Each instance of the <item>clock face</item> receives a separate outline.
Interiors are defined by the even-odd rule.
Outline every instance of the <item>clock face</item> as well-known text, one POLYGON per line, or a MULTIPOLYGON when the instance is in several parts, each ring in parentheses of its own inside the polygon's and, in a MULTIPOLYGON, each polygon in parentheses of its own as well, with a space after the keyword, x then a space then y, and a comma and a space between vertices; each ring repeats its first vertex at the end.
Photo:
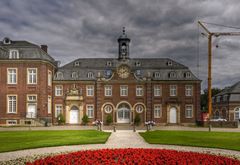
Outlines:
POLYGON ((104 71, 106 72, 104 73, 106 78, 107 78, 111 77, 112 74, 112 70, 108 69, 104 71))
POLYGON ((118 72, 119 77, 123 78, 127 78, 129 76, 130 72, 129 67, 125 65, 123 65, 119 67, 117 72, 118 72))

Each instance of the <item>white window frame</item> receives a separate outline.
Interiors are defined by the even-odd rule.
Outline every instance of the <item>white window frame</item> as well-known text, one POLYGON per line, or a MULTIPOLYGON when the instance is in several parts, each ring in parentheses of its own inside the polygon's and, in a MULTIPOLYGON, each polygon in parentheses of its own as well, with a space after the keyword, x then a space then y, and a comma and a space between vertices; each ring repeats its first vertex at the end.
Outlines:
POLYGON ((7 113, 10 114, 17 114, 17 108, 18 100, 17 95, 7 95, 7 113), (9 97, 15 97, 15 99, 11 99, 11 101, 9 97), (10 100, 11 102, 11 107, 9 106, 10 104, 10 100))
POLYGON ((48 108, 47 106, 48 110, 48 114, 51 114, 52 112, 52 98, 49 94, 48 97, 48 108))
POLYGON ((128 96, 128 86, 126 85, 121 85, 120 88, 120 96, 128 96))
POLYGON ((37 84, 37 68, 27 68, 27 84, 37 84), (35 74, 34 72, 30 72, 30 71, 34 71, 35 69, 35 74))
POLYGON ((169 90, 170 88, 170 96, 177 96, 177 85, 170 85, 169 90))
POLYGON ((141 85, 137 85, 136 88, 136 96, 143 96, 144 94, 143 86, 141 85))
POLYGON ((37 95, 35 94, 27 94, 27 102, 37 102, 37 95))
POLYGON ((162 105, 160 104, 154 104, 154 118, 161 118, 162 116, 162 105))
POLYGON ((160 78, 161 77, 161 73, 159 72, 154 72, 154 77, 156 78, 160 78))
POLYGON ((162 87, 161 85, 154 85, 154 96, 161 96, 162 94, 162 89, 161 91, 162 87))
POLYGON ((112 85, 105 85, 104 88, 104 92, 105 96, 112 96, 112 85))
POLYGON ((240 107, 238 107, 234 109, 234 120, 240 120, 240 107), (237 115, 238 113, 238 117, 237 119, 237 115))
POLYGON ((94 85, 87 85, 86 88, 86 96, 94 96, 94 85))
POLYGON ((55 118, 57 118, 59 114, 62 114, 63 112, 63 108, 62 104, 55 104, 55 118), (59 111, 60 111, 60 112, 59 113, 59 111))
POLYGON ((52 71, 48 70, 48 86, 52 86, 52 71))
POLYGON ((193 96, 193 85, 185 85, 185 96, 193 96))
POLYGON ((94 78, 94 73, 92 72, 88 72, 87 74, 87 78, 92 79, 94 78))
POLYGON ((88 118, 94 118, 94 105, 92 104, 87 104, 86 107, 86 111, 88 118))
POLYGON ((63 96, 63 86, 61 85, 56 85, 55 88, 55 96, 63 96))
POLYGON ((193 105, 192 104, 189 104, 185 105, 185 118, 193 118, 193 105), (188 111, 190 111, 191 116, 190 114, 190 117, 188 111))
POLYGON ((9 52, 9 59, 19 59, 19 51, 15 49, 11 49, 9 52))
POLYGON ((17 120, 6 120, 6 125, 17 125, 17 120), (15 123, 13 124, 8 124, 11 122, 15 123))
POLYGON ((7 68, 7 84, 15 84, 13 85, 17 84, 18 80, 18 69, 16 68, 7 68), (12 71, 10 70, 15 71, 14 73, 9 71, 12 71))

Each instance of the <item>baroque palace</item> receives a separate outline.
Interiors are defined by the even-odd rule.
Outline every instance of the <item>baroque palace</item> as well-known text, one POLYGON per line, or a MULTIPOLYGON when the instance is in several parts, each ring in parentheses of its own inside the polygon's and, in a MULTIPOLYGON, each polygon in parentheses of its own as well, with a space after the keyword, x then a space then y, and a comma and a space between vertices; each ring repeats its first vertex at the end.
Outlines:
POLYGON ((137 114, 140 118, 142 123, 149 121, 155 121, 158 125, 175 124, 194 124, 200 116, 200 89, 201 81, 185 66, 177 62, 167 58, 130 58, 130 40, 124 31, 118 39, 119 51, 118 58, 81 58, 59 67, 57 62, 47 52, 48 47, 44 45, 39 46, 26 41, 15 41, 5 38, 0 44, 0 125, 6 125, 25 124, 29 122, 33 122, 47 121, 54 124, 57 123, 57 118, 59 114, 63 114, 66 124, 81 124, 83 115, 87 115, 91 122, 98 119, 106 123, 106 116, 111 115, 114 124, 119 124, 123 123, 132 124, 137 114))

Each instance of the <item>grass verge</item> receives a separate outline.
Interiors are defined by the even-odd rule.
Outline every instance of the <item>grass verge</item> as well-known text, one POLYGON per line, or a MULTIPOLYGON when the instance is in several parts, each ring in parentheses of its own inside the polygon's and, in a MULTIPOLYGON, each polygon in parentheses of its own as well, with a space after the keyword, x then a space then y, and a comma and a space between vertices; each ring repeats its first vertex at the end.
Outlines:
POLYGON ((240 133, 236 132, 213 132, 193 131, 150 131, 146 132, 139 133, 145 140, 145 141, 151 144, 164 144, 173 145, 192 146, 205 147, 214 148, 218 148, 234 150, 240 151, 240 133))
POLYGON ((57 146, 70 145, 88 144, 92 144, 105 143, 110 135, 110 133, 97 131, 95 130, 72 130, 54 131, 50 130, 52 131, 6 131, 0 132, 0 152, 4 152, 11 151, 26 149, 57 146))

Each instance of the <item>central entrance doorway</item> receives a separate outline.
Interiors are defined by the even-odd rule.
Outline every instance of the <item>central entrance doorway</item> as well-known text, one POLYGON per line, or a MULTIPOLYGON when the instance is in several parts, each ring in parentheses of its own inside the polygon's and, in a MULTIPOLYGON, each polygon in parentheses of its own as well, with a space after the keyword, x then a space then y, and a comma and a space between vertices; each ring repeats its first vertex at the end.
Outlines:
POLYGON ((117 123, 130 123, 130 108, 128 104, 124 103, 123 103, 119 105, 117 112, 117 123))
POLYGON ((78 124, 79 122, 79 109, 75 106, 73 106, 70 111, 70 118, 69 123, 72 124, 78 124))
POLYGON ((171 107, 170 110, 170 123, 177 123, 177 109, 175 107, 171 107))

